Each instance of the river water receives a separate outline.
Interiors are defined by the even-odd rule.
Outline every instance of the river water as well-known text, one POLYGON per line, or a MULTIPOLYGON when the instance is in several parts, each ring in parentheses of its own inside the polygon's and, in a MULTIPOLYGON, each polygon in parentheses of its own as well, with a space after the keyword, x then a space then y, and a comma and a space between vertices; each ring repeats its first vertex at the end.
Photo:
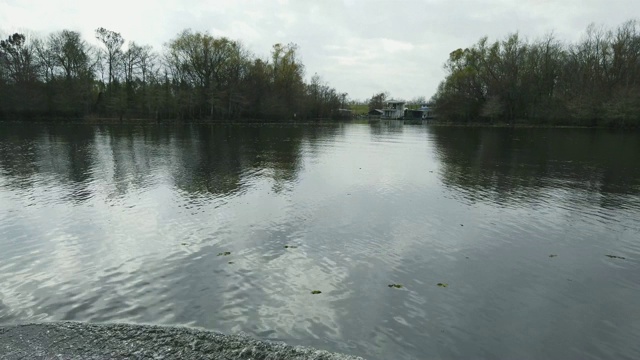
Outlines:
POLYGON ((384 122, 322 125, 60 125, 0 124, 0 325, 59 320, 138 323, 194 326, 226 333, 244 332, 261 339, 276 340, 376 359, 566 359, 640 359, 640 134, 584 129, 506 129, 438 127, 384 122))

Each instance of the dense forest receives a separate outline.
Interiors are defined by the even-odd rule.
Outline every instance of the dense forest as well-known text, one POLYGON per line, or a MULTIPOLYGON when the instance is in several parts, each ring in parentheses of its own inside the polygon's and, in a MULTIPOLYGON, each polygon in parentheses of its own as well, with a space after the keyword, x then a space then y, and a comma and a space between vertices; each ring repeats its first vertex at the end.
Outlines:
POLYGON ((522 122, 537 124, 556 124, 598 126, 640 127, 640 22, 632 20, 611 31, 591 25, 580 41, 574 44, 566 44, 556 39, 552 34, 533 42, 523 40, 517 33, 507 36, 504 40, 491 43, 484 37, 471 47, 453 51, 445 65, 447 75, 433 98, 440 119, 461 122, 509 123, 522 122))
POLYGON ((152 47, 125 40, 120 33, 102 28, 95 31, 98 46, 91 45, 76 31, 64 30, 53 33, 42 39, 15 33, 0 41, 0 120, 114 118, 118 119, 197 120, 262 119, 267 120, 310 119, 338 117, 338 110, 346 101, 346 94, 340 93, 323 82, 317 74, 312 77, 310 83, 304 82, 304 67, 299 58, 296 44, 275 44, 268 59, 257 58, 238 41, 189 30, 185 30, 169 41, 159 54, 152 47))

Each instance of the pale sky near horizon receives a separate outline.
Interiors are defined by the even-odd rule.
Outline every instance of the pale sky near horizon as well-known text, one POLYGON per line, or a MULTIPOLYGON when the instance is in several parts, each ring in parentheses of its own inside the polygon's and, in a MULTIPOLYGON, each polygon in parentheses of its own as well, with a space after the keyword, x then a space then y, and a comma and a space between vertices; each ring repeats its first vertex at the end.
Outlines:
POLYGON ((28 31, 40 36, 64 29, 79 31, 87 41, 94 43, 94 30, 100 26, 121 33, 125 39, 152 46, 160 53, 164 44, 186 28, 242 41, 259 58, 267 58, 273 43, 297 43, 307 80, 316 72, 330 85, 340 92, 347 92, 350 99, 363 100, 378 92, 386 91, 394 98, 411 99, 420 96, 430 98, 445 75, 443 65, 452 50, 471 46, 486 34, 491 40, 502 39, 517 30, 524 38, 533 40, 553 31, 558 39, 571 42, 579 40, 591 22, 612 29, 631 19, 640 19, 640 0, 318 0, 206 0, 112 0, 108 2, 91 0, 0 0, 0 35, 28 31))

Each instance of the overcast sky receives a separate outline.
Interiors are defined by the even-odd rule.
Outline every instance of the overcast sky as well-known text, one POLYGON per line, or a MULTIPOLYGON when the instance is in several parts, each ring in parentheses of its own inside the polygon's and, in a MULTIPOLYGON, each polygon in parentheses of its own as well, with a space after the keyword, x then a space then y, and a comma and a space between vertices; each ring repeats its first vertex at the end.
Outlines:
POLYGON ((240 40, 259 57, 266 58, 272 45, 279 42, 298 44, 300 56, 306 67, 307 79, 316 73, 339 91, 349 93, 350 99, 365 99, 380 91, 387 91, 392 97, 410 99, 420 96, 431 97, 445 75, 442 66, 452 50, 470 46, 485 34, 491 39, 503 39, 507 34, 517 31, 526 38, 535 39, 552 31, 562 40, 577 41, 591 22, 613 28, 632 18, 640 19, 640 0, 313 0, 148 0, 0 0, 0 27, 3 37, 11 32, 28 30, 41 35, 64 29, 80 31, 86 39, 93 42, 94 31, 98 26, 120 32, 125 39, 152 45, 160 52, 164 43, 186 28, 240 40))

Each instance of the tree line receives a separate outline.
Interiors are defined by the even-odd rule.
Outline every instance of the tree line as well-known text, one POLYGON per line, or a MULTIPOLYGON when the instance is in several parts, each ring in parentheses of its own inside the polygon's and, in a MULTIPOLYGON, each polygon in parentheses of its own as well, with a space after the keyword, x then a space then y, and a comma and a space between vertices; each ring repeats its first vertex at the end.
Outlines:
POLYGON ((450 121, 469 122, 515 122, 599 126, 640 126, 640 22, 631 19, 615 29, 609 30, 590 24, 581 40, 574 44, 562 43, 551 34, 539 40, 531 42, 522 39, 517 33, 508 35, 504 40, 490 43, 485 36, 470 48, 454 50, 445 64, 446 78, 440 84, 433 98, 439 117, 450 121))
POLYGON ((274 44, 268 58, 261 59, 253 55, 241 42, 200 32, 185 30, 165 44, 161 52, 156 52, 152 47, 125 40, 120 33, 99 27, 94 33, 99 45, 95 46, 84 40, 79 32, 68 30, 54 32, 43 38, 34 38, 18 32, 0 41, 0 119, 61 119, 99 117, 126 119, 214 120, 243 118, 273 120, 335 118, 347 95, 336 91, 315 74, 308 83, 304 79, 304 66, 300 60, 297 44, 274 44))

